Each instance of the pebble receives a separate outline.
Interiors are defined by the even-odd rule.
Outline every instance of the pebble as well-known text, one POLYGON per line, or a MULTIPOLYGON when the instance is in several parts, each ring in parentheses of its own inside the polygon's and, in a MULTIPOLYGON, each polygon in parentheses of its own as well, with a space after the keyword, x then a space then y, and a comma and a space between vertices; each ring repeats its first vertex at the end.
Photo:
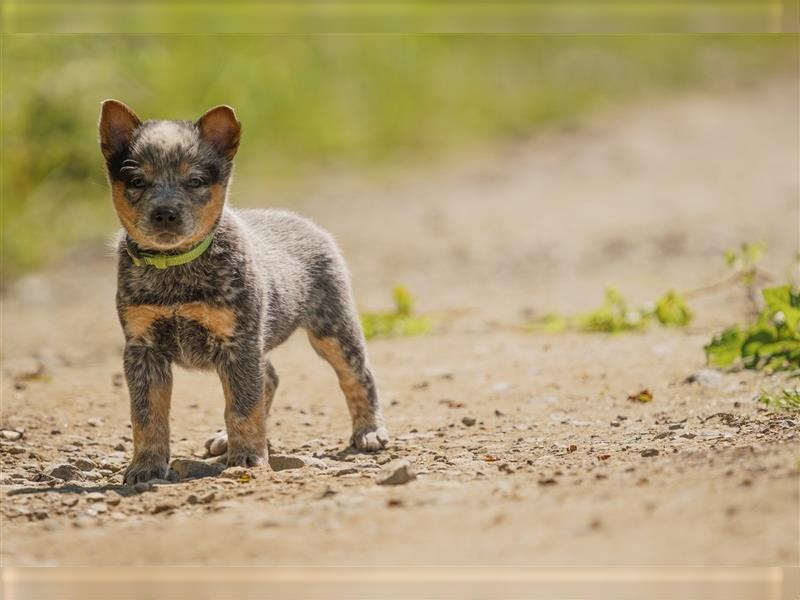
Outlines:
POLYGON ((640 453, 642 457, 653 457, 659 455, 659 450, 651 448, 650 449, 646 449, 644 450, 640 453))
POLYGON ((0 429, 0 435, 4 439, 11 441, 15 441, 21 439, 23 435, 23 433, 19 431, 10 429, 0 429))
POLYGON ((14 455, 24 454, 26 452, 25 448, 19 446, 13 445, 3 445, 2 448, 3 451, 8 453, 14 455))
POLYGON ((84 457, 75 457, 70 459, 70 463, 75 466, 79 469, 83 471, 89 471, 93 470, 97 467, 96 463, 89 459, 84 457))
POLYGON ((100 418, 95 417, 87 419, 87 424, 93 427, 98 427, 102 425, 104 421, 100 418))
POLYGON ((219 475, 221 478, 237 480, 242 479, 251 479, 255 478, 251 471, 245 467, 237 466, 225 468, 219 475))
POLYGON ((201 496, 195 494, 191 494, 186 498, 187 503, 194 505, 197 504, 207 504, 211 502, 215 499, 216 495, 216 491, 211 491, 201 496))
POLYGON ((269 464, 273 471, 278 471, 301 468, 307 466, 306 461, 304 458, 298 456, 275 454, 269 454, 269 464))
POLYGON ((176 507, 169 503, 160 503, 153 507, 151 511, 152 514, 159 514, 163 512, 167 512, 175 509, 176 507))
POLYGON ((71 496, 67 496, 61 499, 61 504, 68 507, 73 507, 77 505, 79 501, 79 498, 76 494, 71 496))
POLYGON ((398 459, 387 464, 378 476, 376 480, 377 484, 382 485, 397 485, 404 484, 416 479, 416 474, 410 462, 405 459, 398 459))
POLYGON ((468 416, 466 416, 462 418, 461 422, 466 426, 471 426, 475 425, 476 421, 476 419, 472 417, 468 416))
POLYGON ((722 383, 723 377, 720 372, 712 369, 702 369, 688 376, 685 380, 686 383, 697 383, 703 386, 715 388, 719 387, 722 383))
POLYGON ((180 480, 192 479, 216 476, 224 470, 224 465, 217 463, 212 463, 204 461, 185 459, 176 459, 171 462, 170 468, 177 476, 180 480))
POLYGON ((47 472, 48 476, 67 481, 75 480, 80 478, 80 472, 78 468, 70 464, 66 463, 53 466, 47 472))
POLYGON ((101 502, 105 500, 105 495, 100 492, 90 492, 85 497, 88 502, 101 502))
POLYGON ((353 474, 358 473, 358 469, 351 467, 347 468, 345 468, 337 470, 334 474, 334 476, 338 477, 353 474))
POLYGON ((153 485, 148 482, 139 482, 134 484, 133 488, 136 493, 141 494, 145 492, 149 491, 153 489, 153 485))

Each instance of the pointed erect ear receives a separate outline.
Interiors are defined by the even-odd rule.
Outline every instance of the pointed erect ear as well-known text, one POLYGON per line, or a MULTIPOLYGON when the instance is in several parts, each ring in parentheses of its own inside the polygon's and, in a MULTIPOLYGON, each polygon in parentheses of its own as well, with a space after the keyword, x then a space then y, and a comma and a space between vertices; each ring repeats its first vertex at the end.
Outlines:
POLYGON ((237 118, 233 109, 226 105, 220 105, 209 110, 195 123, 200 133, 201 137, 211 144, 220 154, 230 160, 234 157, 238 149, 240 139, 241 125, 237 118))
POLYGON ((106 159, 123 149, 129 144, 134 130, 141 125, 141 121, 131 109, 119 101, 109 99, 102 103, 99 127, 101 150, 106 159))

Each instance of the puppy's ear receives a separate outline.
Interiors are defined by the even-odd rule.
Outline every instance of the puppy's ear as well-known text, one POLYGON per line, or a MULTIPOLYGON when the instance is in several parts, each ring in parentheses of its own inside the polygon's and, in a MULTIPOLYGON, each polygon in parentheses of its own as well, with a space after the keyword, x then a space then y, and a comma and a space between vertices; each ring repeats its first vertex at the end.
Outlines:
POLYGON ((110 99, 104 101, 102 105, 99 126, 100 142, 103 155, 107 159, 126 147, 130 142, 134 130, 141 125, 141 121, 131 109, 119 101, 110 99))
POLYGON ((216 149, 218 153, 230 160, 234 157, 238 149, 240 139, 241 125, 237 118, 233 109, 226 105, 220 105, 209 110, 195 123, 202 137, 216 149))

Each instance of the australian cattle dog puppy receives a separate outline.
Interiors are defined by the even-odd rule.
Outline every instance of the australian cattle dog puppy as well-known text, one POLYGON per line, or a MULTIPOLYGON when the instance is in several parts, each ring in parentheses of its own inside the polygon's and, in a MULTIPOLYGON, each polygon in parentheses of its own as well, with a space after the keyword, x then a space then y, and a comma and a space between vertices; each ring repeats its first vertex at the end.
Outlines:
POLYGON ((230 106, 217 106, 194 121, 140 120, 132 110, 116 100, 104 101, 99 126, 101 150, 106 162, 113 203, 123 227, 119 237, 117 309, 125 337, 124 370, 130 395, 134 450, 123 480, 130 484, 168 476, 170 453, 170 410, 173 362, 188 368, 215 369, 221 379, 225 400, 225 429, 205 443, 211 455, 227 454, 227 466, 255 466, 266 458, 265 422, 279 381, 267 355, 287 338, 299 327, 304 328, 315 351, 335 369, 352 418, 352 445, 361 450, 376 451, 386 446, 388 440, 374 379, 368 364, 364 337, 354 306, 346 265, 332 237, 309 221, 289 212, 270 210, 233 210, 225 204, 234 158, 239 145, 241 126, 230 106))

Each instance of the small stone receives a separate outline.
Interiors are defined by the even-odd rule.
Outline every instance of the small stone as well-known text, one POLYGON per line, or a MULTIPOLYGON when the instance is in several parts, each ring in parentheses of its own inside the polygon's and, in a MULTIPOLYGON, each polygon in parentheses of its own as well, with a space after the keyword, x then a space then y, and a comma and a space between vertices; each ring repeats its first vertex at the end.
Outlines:
POLYGON ((68 507, 73 507, 77 505, 79 501, 79 498, 76 494, 71 496, 67 496, 61 499, 61 504, 68 507))
POLYGON ((685 380, 686 383, 696 383, 706 387, 718 388, 721 385, 723 378, 722 374, 718 371, 711 369, 702 369, 688 376, 685 380))
POLYGON ((122 451, 122 452, 126 451, 126 448, 124 444, 120 443, 118 443, 114 448, 115 451, 122 451))
POLYGON ((159 514, 164 512, 168 512, 173 510, 177 507, 169 503, 160 503, 155 506, 151 511, 152 514, 159 514))
POLYGON ((93 427, 98 427, 102 426, 103 422, 104 421, 100 418, 95 417, 87 419, 87 424, 93 427))
POLYGON ((0 432, 0 436, 4 439, 11 441, 15 441, 21 439, 23 435, 20 431, 9 429, 2 429, 0 432))
POLYGON ((650 449, 646 449, 644 450, 640 453, 642 457, 653 457, 659 455, 659 450, 651 448, 650 449))
POLYGON ((25 448, 12 444, 2 445, 2 450, 7 453, 13 455, 18 455, 23 454, 26 452, 25 448))
POLYGON ((49 517, 49 513, 47 511, 43 510, 37 510, 32 513, 33 517, 38 520, 43 520, 48 518, 49 517))
POLYGON ((136 493, 140 494, 144 493, 153 489, 153 485, 148 482, 139 482, 134 484, 133 488, 136 493))
POLYGON ((216 476, 222 472, 225 467, 221 464, 197 460, 183 459, 174 459, 171 464, 170 467, 180 480, 210 477, 216 476))
POLYGON ((234 466, 225 469, 220 473, 219 477, 226 479, 237 480, 245 482, 255 478, 250 470, 244 467, 238 466, 234 466))
POLYGON ((404 484, 416 479, 416 474, 410 462, 405 459, 398 459, 387 464, 377 478, 376 481, 379 485, 397 485, 404 484))
POLYGON ((538 480, 538 484, 540 485, 547 486, 554 485, 558 482, 557 481, 556 479, 551 477, 552 478, 543 478, 538 480))
POLYGON ((199 500, 198 496, 195 494, 191 494, 186 498, 186 502, 191 505, 193 505, 198 504, 199 500))
POLYGON ((476 419, 472 417, 468 416, 466 416, 462 418, 461 422, 466 426, 471 426, 475 425, 476 421, 476 419))
POLYGON ((338 494, 338 491, 337 491, 332 488, 328 486, 323 491, 318 498, 322 499, 326 498, 331 497, 338 494))
POLYGON ((334 474, 334 476, 338 477, 358 473, 358 469, 351 467, 347 467, 349 468, 345 468, 337 470, 334 474))
POLYGON ((83 471, 90 471, 96 468, 98 466, 93 461, 87 458, 81 457, 75 457, 70 459, 70 463, 77 467, 79 469, 83 471))
POLYGON ((215 498, 216 497, 216 493, 215 491, 211 491, 199 497, 199 503, 202 504, 208 504, 212 502, 215 498))
POLYGON ((301 468, 306 466, 306 462, 302 457, 289 455, 271 454, 269 456, 269 464, 273 471, 278 471, 301 468))
POLYGON ((100 502, 105 500, 105 495, 100 492, 90 492, 85 497, 88 502, 100 502))
POLYGON ((106 503, 111 506, 116 506, 120 504, 121 503, 122 497, 119 495, 115 493, 111 493, 106 499, 106 503))
POLYGON ((80 478, 80 472, 78 468, 70 464, 65 464, 54 465, 47 472, 48 476, 67 481, 75 480, 80 478))

